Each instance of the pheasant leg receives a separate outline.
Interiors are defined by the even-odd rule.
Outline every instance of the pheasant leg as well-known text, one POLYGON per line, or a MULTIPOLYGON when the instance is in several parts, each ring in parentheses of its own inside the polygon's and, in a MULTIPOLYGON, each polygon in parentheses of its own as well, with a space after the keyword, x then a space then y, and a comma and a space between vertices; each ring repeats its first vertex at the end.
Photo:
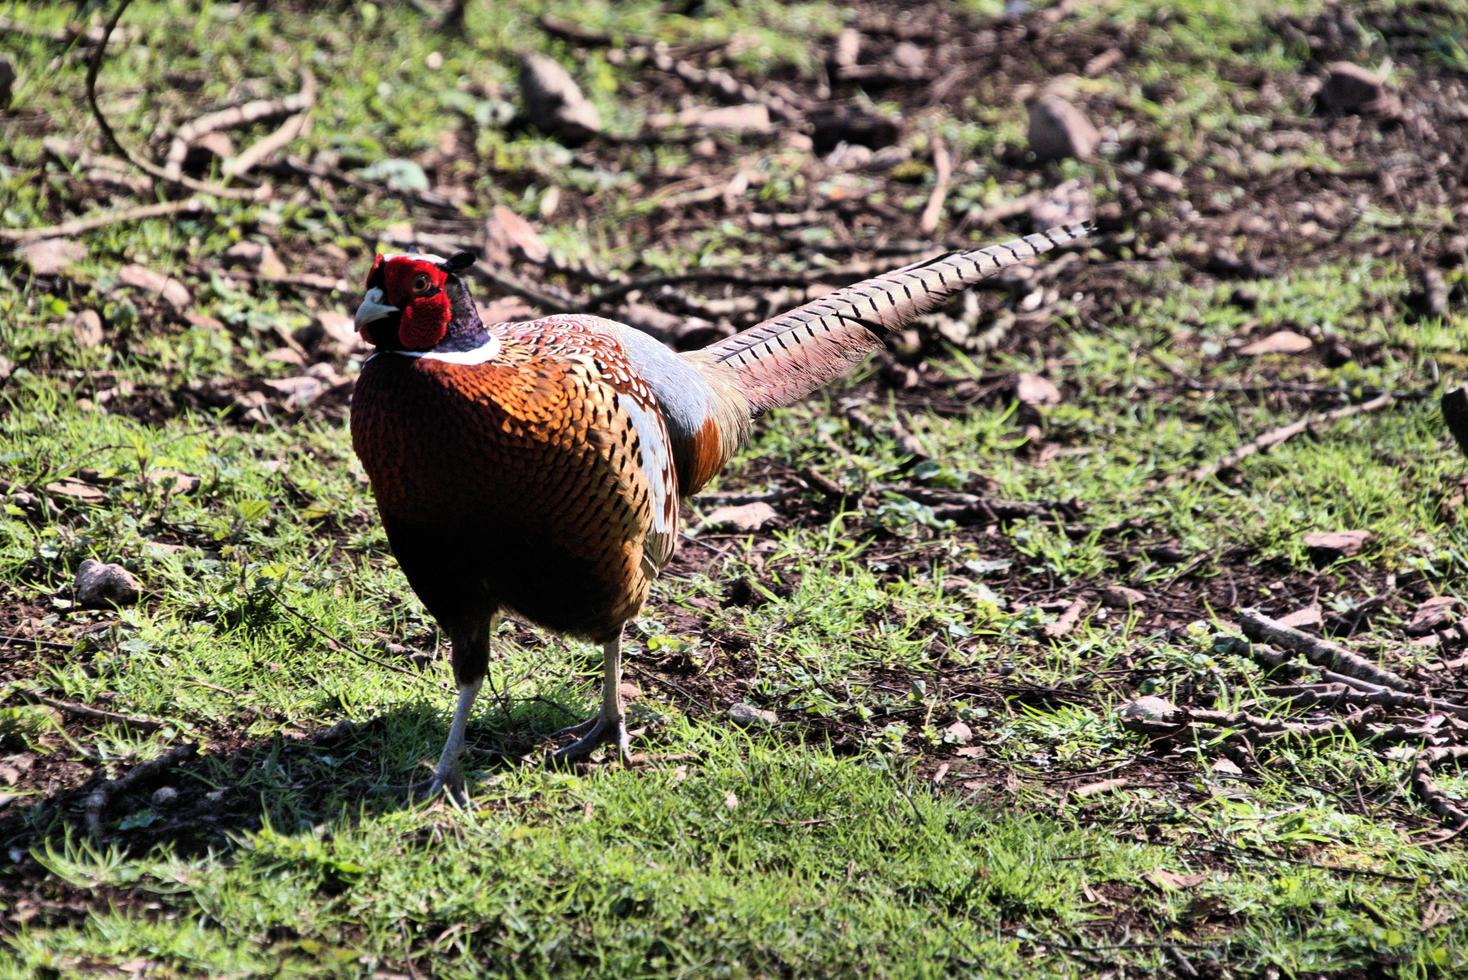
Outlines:
POLYGON ((626 726, 625 713, 620 691, 621 675, 621 636, 604 645, 603 684, 601 709, 597 715, 566 731, 582 736, 577 741, 555 752, 552 758, 556 761, 571 761, 584 759, 603 744, 615 743, 620 761, 624 764, 631 764, 630 741, 626 726))
POLYGON ((463 781, 459 761, 464 745, 466 729, 472 706, 483 682, 483 676, 468 684, 461 686, 454 716, 447 738, 428 791, 429 798, 447 789, 454 794, 462 793, 463 781))

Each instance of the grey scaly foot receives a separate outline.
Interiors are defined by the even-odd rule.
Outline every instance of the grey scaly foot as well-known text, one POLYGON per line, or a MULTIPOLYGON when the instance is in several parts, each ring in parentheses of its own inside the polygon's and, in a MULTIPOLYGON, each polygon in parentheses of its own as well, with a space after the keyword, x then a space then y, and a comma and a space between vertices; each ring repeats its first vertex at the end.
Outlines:
POLYGON ((586 729, 585 734, 575 742, 555 752, 552 757, 554 761, 563 762, 585 759, 603 744, 612 744, 616 746, 619 760, 625 765, 631 765, 630 737, 625 725, 625 716, 620 715, 610 718, 599 715, 578 727, 586 729))
POLYGON ((621 639, 619 634, 617 638, 604 644, 603 680, 601 709, 594 718, 556 734, 575 734, 580 736, 576 742, 555 752, 552 757, 553 761, 560 762, 584 759, 602 744, 616 744, 619 759, 626 765, 632 762, 620 689, 621 677, 621 639))
POLYGON ((427 798, 432 798, 445 791, 450 800, 460 804, 465 800, 464 786, 459 761, 464 745, 467 723, 473 703, 482 683, 482 677, 460 688, 459 697, 451 727, 427 793, 427 798))

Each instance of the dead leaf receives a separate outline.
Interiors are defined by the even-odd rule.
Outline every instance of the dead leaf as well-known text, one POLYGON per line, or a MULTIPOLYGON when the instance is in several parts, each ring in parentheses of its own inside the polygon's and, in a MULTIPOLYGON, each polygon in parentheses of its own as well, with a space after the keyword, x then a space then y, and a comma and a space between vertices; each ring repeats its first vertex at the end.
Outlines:
POLYGON ((701 530, 707 531, 716 530, 742 532, 752 532, 760 530, 778 519, 779 515, 770 504, 763 502, 756 502, 747 504, 719 507, 709 513, 701 526, 701 530))
POLYGON ((501 267, 509 265, 513 259, 522 258, 533 263, 542 263, 549 258, 549 248, 528 221, 504 205, 496 205, 485 225, 485 259, 491 265, 501 267))
POLYGON ((96 311, 89 309, 80 310, 72 319, 70 325, 74 337, 80 347, 89 348, 100 345, 105 337, 103 325, 100 315, 96 311))
POLYGON ((100 504, 105 502, 107 498, 105 493, 96 487, 73 478, 69 477, 46 485, 45 489, 50 495, 63 497, 87 504, 100 504))
POLYGON ((1334 532, 1315 532, 1304 535, 1304 544, 1311 559, 1318 564, 1328 564, 1339 559, 1358 555, 1373 538, 1371 532, 1360 530, 1349 530, 1334 532))
POLYGON ((1022 372, 1017 378, 1015 384, 1015 396, 1020 403, 1036 406, 1045 406, 1058 404, 1063 400, 1059 388, 1048 380, 1038 375, 1022 372))
POLYGON ((161 299, 176 311, 181 311, 192 304, 192 295, 186 286, 178 280, 137 264, 131 264, 121 268, 116 275, 120 285, 127 286, 161 299))
POLYGON ((972 740, 973 734, 970 726, 961 721, 955 721, 944 730, 944 741, 951 744, 963 745, 972 740))
POLYGON ((267 278, 281 278, 287 274, 287 268, 277 255, 273 247, 268 243, 252 241, 241 241, 230 247, 223 256, 224 266, 245 268, 267 278))
POLYGON ((1422 636, 1446 627, 1454 621, 1456 611, 1462 600, 1452 596, 1438 596, 1427 599, 1418 606, 1405 628, 1406 633, 1411 636, 1422 636))
POLYGON ((1157 869, 1143 876, 1161 891, 1173 891, 1193 889, 1208 879, 1207 873, 1187 874, 1179 874, 1161 869, 1157 869))
POLYGON ((27 243, 20 249, 20 258, 33 276, 50 277, 58 275, 72 265, 86 257, 87 251, 83 244, 72 239, 60 238, 49 238, 27 243))
POLYGON ((1103 589, 1101 596, 1102 604, 1110 608, 1121 609, 1127 609, 1144 604, 1148 596, 1139 590, 1121 585, 1112 585, 1103 589))
POLYGON ((1311 603, 1311 604, 1280 617, 1278 621, 1282 624, 1297 629, 1304 629, 1321 626, 1323 622, 1323 615, 1319 603, 1311 603))
POLYGON ((1239 350, 1239 355, 1252 357, 1273 354, 1297 354, 1306 352, 1312 349, 1313 343, 1309 338, 1290 330, 1280 330, 1249 344, 1239 350))

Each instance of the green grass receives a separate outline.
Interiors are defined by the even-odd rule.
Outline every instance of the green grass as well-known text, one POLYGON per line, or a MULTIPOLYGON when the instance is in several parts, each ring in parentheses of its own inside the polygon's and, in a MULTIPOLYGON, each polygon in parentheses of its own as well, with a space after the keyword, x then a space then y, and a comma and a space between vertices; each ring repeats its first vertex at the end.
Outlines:
MULTIPOLYGON (((639 769, 560 772, 509 760, 589 709, 598 675, 595 649, 510 623, 495 637, 492 683, 471 722, 467 808, 411 803, 403 791, 436 757, 452 698, 442 642, 389 554, 336 401, 249 422, 203 396, 215 382, 230 392, 302 371, 268 355, 316 312, 356 301, 219 276, 220 256, 237 240, 271 240, 291 266, 356 279, 384 227, 424 215, 391 195, 296 193, 294 185, 265 203, 218 202, 212 215, 113 226, 84 237, 88 255, 54 284, 17 273, 0 282, 0 351, 16 368, 0 389, 0 631, 53 640, 55 648, 5 641, 0 761, 30 760, 0 806, 0 975, 149 971, 161 975, 572 974, 692 975, 1150 975, 1190 968, 1206 975, 1450 975, 1468 954, 1462 842, 1424 846, 1439 826, 1409 787, 1411 754, 1342 737, 1277 742, 1240 778, 1205 734, 1163 753, 1120 725, 1115 707, 1141 693, 1285 716, 1261 668, 1216 641, 1230 631, 1229 582, 1252 599, 1340 610, 1380 592, 1393 601, 1350 644, 1399 650, 1410 602, 1392 596, 1393 576, 1450 595, 1468 585, 1468 531, 1439 511, 1464 469, 1436 411, 1436 391, 1464 366, 1468 316, 1413 322, 1400 312, 1413 275, 1399 260, 1359 250, 1287 266, 1246 310, 1172 254, 1117 270, 1119 299, 1082 317, 1067 302, 975 363, 954 350, 928 358, 935 369, 979 386, 1027 370, 1061 384, 1065 401, 1032 420, 1003 390, 939 412, 864 373, 847 386, 766 418, 714 491, 759 492, 813 466, 853 492, 839 504, 806 492, 776 503, 781 524, 756 536, 699 535, 628 636, 640 749, 677 758, 639 769), (1179 476, 1335 398, 1280 395, 1288 384, 1413 396, 1246 460, 1235 476, 1196 482, 1179 476), (925 483, 1017 500, 1078 503, 1077 519, 956 528, 888 488, 925 483), (106 843, 88 840, 78 788, 95 772, 115 776, 190 740, 201 756, 167 774, 179 804, 128 793, 105 815, 106 843), (143 602, 122 611, 80 612, 69 605, 74 569, 86 557, 123 561, 144 582, 143 602), (193 324, 115 285, 128 261, 175 272, 192 288, 193 324), (1243 359, 1238 343, 1288 327, 1362 353, 1332 369, 1313 356, 1243 359), (1057 641, 1039 632, 1071 597, 1120 582, 1148 594, 1138 613, 1096 606, 1057 641), (838 404, 855 393, 881 425, 900 419, 938 465, 908 473, 894 441, 856 430, 838 404), (1375 535, 1360 556, 1315 570, 1303 534, 1350 527, 1375 535), (163 721, 155 732, 28 705, 28 692, 163 721), (724 717, 736 700, 777 712, 777 728, 743 732, 724 717), (84 349, 68 325, 81 308, 104 314, 107 342, 84 349), (45 490, 78 477, 104 494, 85 503, 45 490), (1144 549, 1168 542, 1187 556, 1181 565, 1145 557, 1144 549), (1127 782, 1093 796, 1072 792, 1115 771, 1127 782)), ((245 79, 284 94, 309 64, 326 92, 296 153, 334 151, 348 170, 423 154, 450 128, 486 167, 459 160, 447 170, 470 202, 446 224, 474 229, 496 203, 533 217, 549 185, 573 201, 543 228, 556 252, 647 272, 747 261, 798 269, 802 258, 728 219, 681 238, 654 234, 645 200, 670 173, 699 165, 688 146, 618 146, 609 160, 494 121, 514 99, 515 49, 541 47, 569 64, 615 133, 633 134, 653 111, 642 72, 547 37, 531 4, 472 4, 466 32, 434 35, 407 4, 242 10, 140 2, 125 21, 151 43, 115 47, 102 74, 103 103, 130 147, 230 98, 245 79)), ((1243 183, 1328 159, 1323 143, 1261 159, 1213 152, 1261 133, 1264 110, 1239 71, 1301 72, 1305 53, 1263 44, 1273 4, 1123 2, 1112 15, 1088 13, 1057 31, 1151 29, 1121 70, 1080 84, 1121 104, 1181 159, 1243 183), (1186 96, 1153 104, 1141 89, 1165 77, 1186 96)), ((44 162, 43 137, 95 138, 82 101, 83 61, 45 42, 1 37, 21 71, 13 114, 0 120, 0 225, 25 228, 109 206, 44 162)), ((734 69, 809 84, 848 13, 834 4, 707 4, 696 18, 643 3, 554 6, 592 31, 683 44, 730 41, 734 69)), ((1000 79, 915 113, 978 166, 953 194, 948 219, 1070 174, 1097 178, 1099 200, 1115 196, 1104 164, 1029 172, 989 157, 1023 137, 1023 111, 1000 79)), ((758 210, 790 208, 812 191, 803 156, 775 146, 722 146, 716 174, 748 153, 768 172, 758 210)), ((887 207, 918 212, 930 186, 867 176, 887 207)), ((56 28, 66 11, 12 3, 6 15, 56 28)), ((1367 215, 1360 239, 1423 216, 1367 215)), ((1440 785, 1461 796, 1464 778, 1444 770, 1440 785)))

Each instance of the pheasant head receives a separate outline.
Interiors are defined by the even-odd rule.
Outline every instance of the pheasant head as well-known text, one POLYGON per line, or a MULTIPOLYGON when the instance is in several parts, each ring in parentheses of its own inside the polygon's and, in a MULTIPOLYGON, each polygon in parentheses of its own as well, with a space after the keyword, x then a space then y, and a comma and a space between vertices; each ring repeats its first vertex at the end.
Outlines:
POLYGON ((367 279, 365 295, 355 314, 355 327, 367 342, 382 350, 422 351, 467 349, 482 342, 484 329, 466 286, 458 274, 476 261, 471 253, 461 252, 447 259, 425 253, 381 254, 376 257, 367 279))

